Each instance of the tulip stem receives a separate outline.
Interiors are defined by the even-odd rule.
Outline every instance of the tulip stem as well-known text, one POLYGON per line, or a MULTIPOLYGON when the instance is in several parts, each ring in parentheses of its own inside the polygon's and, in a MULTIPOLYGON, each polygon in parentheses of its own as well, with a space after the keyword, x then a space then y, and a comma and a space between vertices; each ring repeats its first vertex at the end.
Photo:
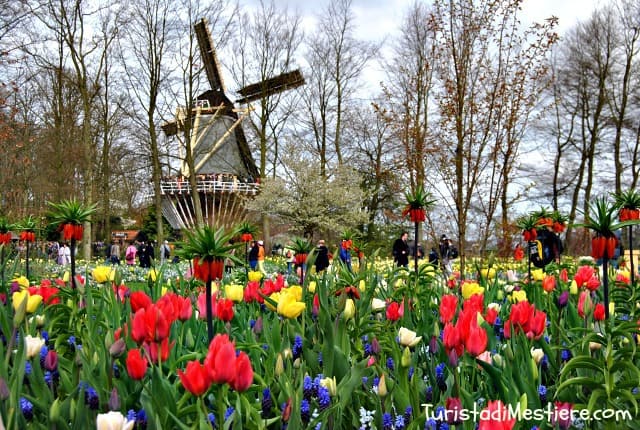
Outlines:
POLYGON ((605 318, 608 322, 609 316, 609 296, 608 273, 608 256, 603 257, 603 288, 604 298, 605 314, 605 318))
POLYGON ((628 226, 629 246, 629 250, 630 272, 630 276, 631 288, 633 288, 634 284, 634 276, 635 278, 634 271, 633 250, 633 236, 632 238, 633 226, 631 225, 628 226))
POLYGON ((206 302, 207 322, 208 340, 210 344, 213 338, 213 333, 212 310, 212 285, 211 287, 212 282, 209 276, 206 282, 206 302))

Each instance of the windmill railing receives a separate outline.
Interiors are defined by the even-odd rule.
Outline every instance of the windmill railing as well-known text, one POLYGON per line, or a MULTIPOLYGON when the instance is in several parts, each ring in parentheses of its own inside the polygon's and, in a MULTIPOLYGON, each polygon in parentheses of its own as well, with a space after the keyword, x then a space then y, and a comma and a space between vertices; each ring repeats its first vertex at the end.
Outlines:
MULTIPOLYGON (((197 179, 197 192, 209 192, 213 193, 220 192, 238 193, 254 195, 259 191, 260 184, 255 182, 247 182, 239 180, 235 180, 197 179)), ((163 179, 161 182, 161 192, 163 195, 186 194, 191 192, 191 187, 188 180, 172 179, 163 179)))

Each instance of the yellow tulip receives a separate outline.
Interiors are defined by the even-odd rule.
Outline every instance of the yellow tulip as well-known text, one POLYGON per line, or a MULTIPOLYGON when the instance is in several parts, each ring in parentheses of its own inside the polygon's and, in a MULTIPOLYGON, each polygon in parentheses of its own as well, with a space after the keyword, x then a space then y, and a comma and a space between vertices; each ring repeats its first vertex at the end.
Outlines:
POLYGON ((244 289, 242 285, 234 284, 230 284, 225 286, 225 297, 237 303, 242 302, 244 297, 244 289))
POLYGON ((366 285, 364 280, 360 280, 359 283, 359 290, 363 292, 366 290, 366 285))
POLYGON ((277 356, 276 361, 274 372, 276 376, 280 376, 284 371, 284 362, 283 357, 281 353, 280 352, 277 356))
POLYGON ((379 379, 378 388, 378 395, 381 397, 385 397, 387 394, 387 389, 386 385, 385 376, 386 375, 382 374, 379 379))
POLYGON ((68 283, 70 279, 70 275, 69 271, 65 271, 62 278, 63 282, 68 283))
POLYGON ((534 281, 541 281, 544 279, 545 275, 543 269, 533 269, 532 271, 531 269, 531 274, 534 281))
POLYGON ((481 269, 480 274, 481 272, 481 276, 486 279, 494 279, 496 275, 496 271, 495 268, 491 267, 492 268, 481 269))
POLYGON ((280 295, 278 302, 277 309, 278 314, 282 315, 288 318, 297 318, 304 310, 306 306, 304 302, 297 301, 294 295, 285 293, 280 295))
POLYGON ((478 283, 474 282, 463 282, 461 287, 462 295, 465 300, 469 299, 472 296, 476 294, 483 294, 484 292, 484 288, 479 285, 478 283))
POLYGON ((347 320, 352 319, 355 315, 356 308, 355 307, 355 303, 353 299, 350 298, 346 300, 344 309, 343 314, 344 319, 347 320))
POLYGON ((406 368, 410 366, 411 364, 412 359, 411 354, 409 347, 405 347, 402 354, 401 359, 401 366, 406 368))
POLYGON ((308 289, 310 293, 315 293, 316 287, 316 281, 310 281, 308 285, 308 289))
POLYGON ((13 307, 16 313, 26 299, 26 309, 25 309, 27 313, 34 313, 42 301, 42 295, 30 295, 27 289, 12 293, 14 294, 12 295, 13 307))
POLYGON ((12 283, 15 282, 22 288, 28 288, 30 285, 29 281, 25 276, 21 276, 11 280, 12 283))
POLYGON ((150 269, 147 276, 152 282, 156 282, 158 274, 157 270, 153 268, 151 269, 150 269))
POLYGON ((517 291, 513 291, 511 295, 510 296, 510 301, 513 303, 518 303, 523 301, 527 301, 527 297, 526 292, 527 291, 521 290, 517 291))
POLYGON ((571 283, 570 288, 570 294, 575 295, 579 294, 578 293, 578 288, 577 283, 574 279, 571 283))
POLYGON ((101 266, 97 266, 93 269, 92 274, 94 281, 101 284, 105 283, 110 280, 113 271, 112 267, 103 265, 101 266))
POLYGON ((299 285, 294 285, 284 290, 286 294, 288 294, 293 295, 293 296, 297 301, 301 301, 302 299, 302 287, 299 285))
POLYGON ((262 272, 258 271, 249 271, 248 273, 248 277, 249 281, 254 281, 259 282, 262 278, 263 276, 262 272))
MULTIPOLYGON (((279 292, 273 292, 269 297, 269 299, 270 299, 277 304, 279 303, 280 299, 280 298, 283 293, 279 292)), ((278 309, 268 300, 265 300, 264 302, 268 309, 272 311, 276 311, 278 309)))
POLYGON ((335 396, 337 392, 337 386, 335 376, 331 378, 327 377, 326 377, 320 380, 319 384, 324 387, 329 391, 330 396, 335 396))

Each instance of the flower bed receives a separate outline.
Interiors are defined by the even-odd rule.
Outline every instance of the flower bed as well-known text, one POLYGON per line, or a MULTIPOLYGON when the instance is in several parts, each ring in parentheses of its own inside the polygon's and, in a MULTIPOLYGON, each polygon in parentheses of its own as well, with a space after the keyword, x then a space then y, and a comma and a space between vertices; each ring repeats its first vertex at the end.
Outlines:
MULTIPOLYGON (((16 275, 0 309, 1 351, 0 381, 1 417, 6 428, 232 428, 433 429, 456 428, 472 429, 551 428, 617 428, 633 426, 638 417, 637 294, 629 284, 629 272, 612 272, 610 318, 605 320, 599 272, 591 260, 566 261, 532 273, 532 282, 525 282, 527 264, 475 262, 475 272, 447 279, 426 263, 416 272, 393 268, 390 261, 376 261, 354 273, 334 267, 319 277, 310 272, 301 286, 281 275, 246 277, 244 268, 226 276, 213 286, 214 339, 208 342, 204 285, 189 275, 188 264, 168 265, 152 270, 82 265, 74 290, 58 267, 41 264, 33 270, 43 276, 30 281, 16 275), (518 409, 521 415, 516 418, 505 413, 518 409)), ((265 266, 274 273, 284 269, 276 259, 265 266)))

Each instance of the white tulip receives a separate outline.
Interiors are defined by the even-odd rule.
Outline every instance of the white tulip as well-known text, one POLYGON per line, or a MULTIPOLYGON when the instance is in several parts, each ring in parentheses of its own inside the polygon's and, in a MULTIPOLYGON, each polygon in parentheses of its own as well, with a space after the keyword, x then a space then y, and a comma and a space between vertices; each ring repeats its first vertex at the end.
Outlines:
POLYGON ((418 344, 422 338, 421 336, 416 336, 416 332, 415 332, 404 327, 401 327, 398 332, 398 336, 400 344, 404 346, 412 347, 418 344))
POLYGON ((45 343, 44 339, 38 337, 34 337, 28 334, 25 338, 25 346, 26 354, 27 358, 32 358, 38 355, 45 343))
POLYGON ((135 420, 127 421, 121 412, 112 411, 102 414, 98 414, 96 420, 96 426, 97 430, 131 430, 135 424, 135 420))

